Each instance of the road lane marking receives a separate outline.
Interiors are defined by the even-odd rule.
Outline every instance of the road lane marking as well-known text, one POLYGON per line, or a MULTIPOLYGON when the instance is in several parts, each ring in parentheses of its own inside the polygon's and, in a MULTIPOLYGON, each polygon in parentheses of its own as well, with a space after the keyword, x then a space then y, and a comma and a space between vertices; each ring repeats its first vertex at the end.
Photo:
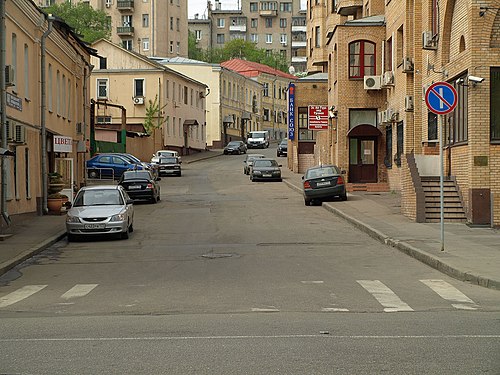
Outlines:
POLYGON ((319 281, 301 281, 301 283, 306 284, 323 284, 324 282, 325 281, 321 281, 317 280, 319 281))
POLYGON ((274 307, 269 307, 271 308, 252 308, 251 311, 254 312, 279 312, 280 310, 274 307))
POLYGON ((65 299, 69 299, 73 298, 82 297, 86 295, 92 291, 92 290, 98 286, 98 284, 76 284, 76 285, 62 295, 61 298, 65 299))
POLYGON ((358 283, 366 290, 373 295, 374 298, 383 306, 385 312, 393 312, 414 311, 411 307, 401 300, 393 291, 378 280, 357 280, 358 283))
POLYGON ((27 285, 5 296, 0 298, 0 308, 6 307, 16 303, 27 298, 48 286, 46 285, 27 285))
POLYGON ((470 310, 476 310, 477 308, 475 302, 460 291, 456 288, 450 284, 442 280, 436 279, 428 279, 424 280, 419 280, 426 285, 444 299, 451 302, 458 302, 452 305, 455 309, 470 310))
POLYGON ((329 307, 327 308, 322 308, 322 310, 320 311, 327 312, 349 312, 349 310, 344 308, 341 308, 329 307))

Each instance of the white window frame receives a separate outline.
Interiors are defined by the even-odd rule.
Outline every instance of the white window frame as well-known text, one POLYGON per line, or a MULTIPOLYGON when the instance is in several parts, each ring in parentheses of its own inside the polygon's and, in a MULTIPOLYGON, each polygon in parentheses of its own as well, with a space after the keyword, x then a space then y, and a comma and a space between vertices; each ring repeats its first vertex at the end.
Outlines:
POLYGON ((105 78, 100 78, 96 79, 96 97, 99 99, 108 99, 109 97, 109 79, 105 78), (105 90, 105 95, 100 95, 100 88, 104 88, 105 90))
POLYGON ((266 44, 272 44, 273 40, 272 36, 274 35, 271 34, 266 34, 266 44))
POLYGON ((149 51, 150 47, 150 42, 149 38, 144 38, 141 40, 142 44, 142 50, 145 51, 149 51))

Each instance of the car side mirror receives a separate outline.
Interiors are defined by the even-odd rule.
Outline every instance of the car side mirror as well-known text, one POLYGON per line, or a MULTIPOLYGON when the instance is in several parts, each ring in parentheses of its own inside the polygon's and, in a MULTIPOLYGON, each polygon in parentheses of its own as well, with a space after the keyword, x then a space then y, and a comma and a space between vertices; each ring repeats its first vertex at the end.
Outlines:
POLYGON ((69 201, 68 201, 64 203, 64 206, 69 209, 70 208, 72 207, 72 203, 69 201))
POLYGON ((133 199, 127 199, 126 203, 127 205, 132 204, 134 203, 133 199))
POLYGON ((277 166, 282 167, 282 165, 280 164, 277 166))
POLYGON ((341 170, 341 174, 346 174, 346 171, 345 170, 341 170))

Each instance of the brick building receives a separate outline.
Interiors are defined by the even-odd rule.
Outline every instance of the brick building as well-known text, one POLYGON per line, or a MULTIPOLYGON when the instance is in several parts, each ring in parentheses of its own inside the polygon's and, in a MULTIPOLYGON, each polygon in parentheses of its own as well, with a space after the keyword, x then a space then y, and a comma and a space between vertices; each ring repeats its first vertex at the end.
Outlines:
MULTIPOLYGON (((500 32, 500 11, 492 2, 452 1, 438 2, 434 0, 406 3, 392 0, 358 1, 315 0, 307 2, 308 70, 328 73, 328 105, 337 111, 336 127, 338 142, 332 149, 332 160, 348 172, 349 183, 365 189, 401 190, 403 214, 420 222, 439 220, 439 200, 434 192, 440 172, 439 132, 443 130, 443 164, 446 188, 445 203, 445 220, 481 225, 500 225, 500 187, 495 182, 500 180, 500 32), (457 107, 448 115, 436 115, 427 109, 425 94, 431 84, 441 81, 451 84, 457 92, 457 107)), ((329 135, 324 132, 317 135, 318 140, 329 135)))

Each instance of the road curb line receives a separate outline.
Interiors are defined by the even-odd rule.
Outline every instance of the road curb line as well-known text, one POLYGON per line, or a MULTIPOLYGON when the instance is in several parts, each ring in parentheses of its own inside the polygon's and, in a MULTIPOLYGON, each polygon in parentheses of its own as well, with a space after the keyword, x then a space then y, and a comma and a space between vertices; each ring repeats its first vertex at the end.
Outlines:
POLYGON ((23 262, 46 249, 66 236, 66 230, 63 230, 48 239, 41 242, 41 243, 34 246, 15 257, 7 261, 0 264, 0 276, 4 274, 19 264, 23 262))

